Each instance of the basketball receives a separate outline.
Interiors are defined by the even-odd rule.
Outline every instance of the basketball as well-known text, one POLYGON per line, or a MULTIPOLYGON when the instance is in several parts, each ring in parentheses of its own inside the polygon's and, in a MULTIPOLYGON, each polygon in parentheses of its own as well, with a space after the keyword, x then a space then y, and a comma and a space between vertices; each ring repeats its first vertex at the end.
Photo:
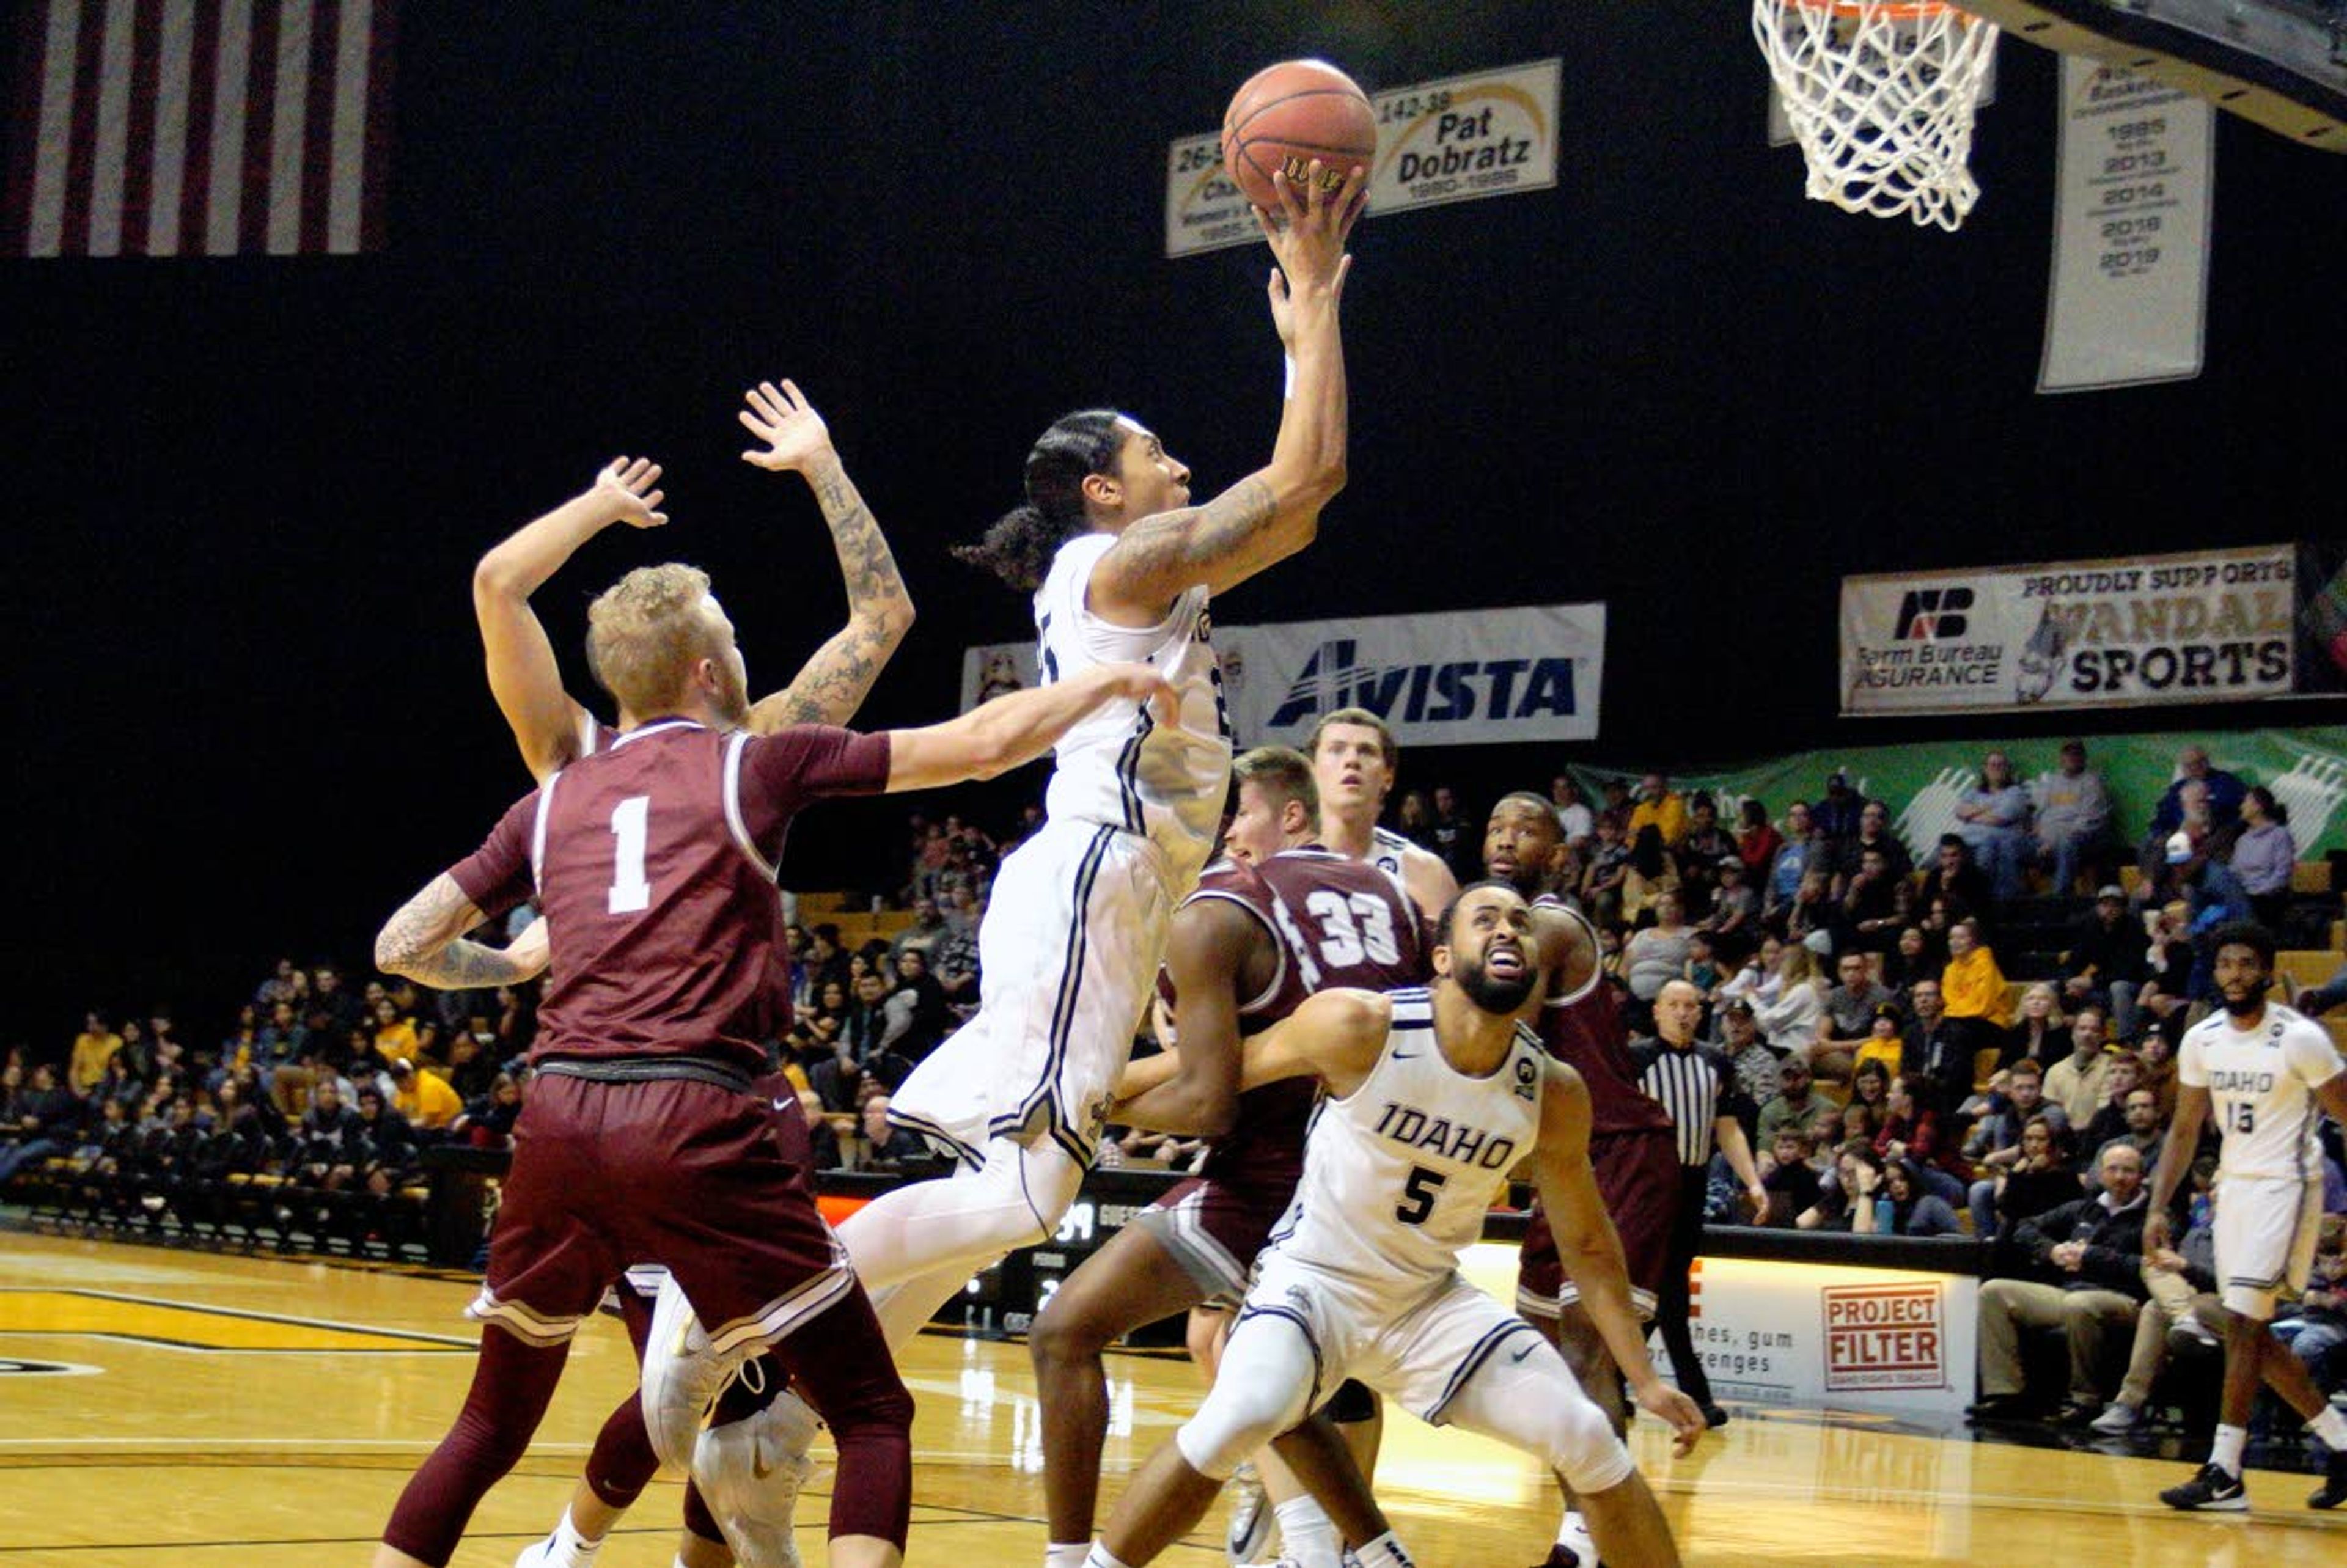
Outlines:
POLYGON ((1375 113, 1364 91, 1346 73, 1320 60, 1296 60, 1270 66, 1248 79, 1235 95, 1225 116, 1220 144, 1226 170, 1251 204, 1276 211, 1279 205, 1271 177, 1283 169, 1300 196, 1310 161, 1317 158, 1323 164, 1322 184, 1326 193, 1339 189, 1352 167, 1370 165, 1378 148, 1375 113))

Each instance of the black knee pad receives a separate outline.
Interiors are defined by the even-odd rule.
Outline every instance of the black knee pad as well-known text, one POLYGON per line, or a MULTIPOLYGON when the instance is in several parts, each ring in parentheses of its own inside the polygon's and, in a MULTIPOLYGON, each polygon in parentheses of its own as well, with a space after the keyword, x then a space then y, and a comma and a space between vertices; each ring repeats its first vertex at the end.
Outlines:
POLYGON ((1341 1384, 1323 1408, 1330 1419, 1338 1423, 1357 1423, 1373 1419, 1378 1414, 1376 1397, 1367 1386, 1357 1380, 1348 1378, 1341 1384))

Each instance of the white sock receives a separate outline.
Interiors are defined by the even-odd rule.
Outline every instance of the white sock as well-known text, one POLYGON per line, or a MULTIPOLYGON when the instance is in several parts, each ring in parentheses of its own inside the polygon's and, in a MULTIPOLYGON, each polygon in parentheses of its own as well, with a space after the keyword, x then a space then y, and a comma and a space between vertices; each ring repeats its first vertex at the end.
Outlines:
POLYGON ((1281 1533, 1283 1553, 1302 1568, 1341 1568, 1338 1556, 1343 1547, 1333 1523, 1317 1501, 1308 1496, 1278 1502, 1275 1510, 1281 1533))
POLYGON ((1104 1543, 1097 1541, 1091 1544, 1089 1551, 1081 1568, 1130 1568, 1127 1564, 1109 1552, 1104 1543))
POLYGON ((549 1568, 590 1568, 602 1543, 601 1539, 589 1541, 577 1529, 570 1509, 567 1508, 553 1534, 553 1550, 549 1557, 549 1568))
POLYGON ((2347 1413, 2342 1413, 2336 1406, 2331 1406, 2307 1423, 2309 1429, 2334 1453, 2347 1452, 2347 1413))
POLYGON ((1389 1531, 1356 1549, 1353 1555, 1360 1568, 1416 1568, 1415 1563, 1394 1534, 1389 1531))
POLYGON ((1047 1544, 1044 1568, 1085 1568, 1090 1550, 1090 1542, 1063 1543, 1054 1542, 1047 1544))
POLYGON ((2244 1427, 2220 1424, 2215 1429, 2215 1437, 2209 1461, 2236 1478, 2240 1477, 2247 1433, 2244 1427))
POLYGON ((1578 1510, 1569 1510, 1564 1514, 1556 1536, 1556 1543, 1586 1554, 1593 1542, 1585 1521, 1578 1510))

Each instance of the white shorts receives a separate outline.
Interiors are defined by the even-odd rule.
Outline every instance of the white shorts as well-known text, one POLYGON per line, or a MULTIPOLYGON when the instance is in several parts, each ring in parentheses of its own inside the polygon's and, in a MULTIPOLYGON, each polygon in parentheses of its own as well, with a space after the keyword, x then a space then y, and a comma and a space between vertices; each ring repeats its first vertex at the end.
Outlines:
POLYGON ((1452 1422, 1542 1458, 1584 1495, 1610 1490, 1632 1473, 1629 1453, 1555 1350, 1532 1326, 1453 1273, 1400 1297, 1385 1283, 1365 1286, 1274 1255, 1265 1254, 1206 1401, 1175 1436, 1183 1456, 1203 1474, 1220 1478, 1247 1454, 1326 1401, 1346 1378, 1358 1378, 1435 1425, 1452 1422))
POLYGON ((1003 861, 980 933, 981 1005, 979 1013, 923 1061, 890 1099, 889 1121, 925 1134, 962 1160, 977 1162, 987 1141, 1004 1137, 1024 1145, 1049 1135, 1082 1165, 1090 1166, 1114 1084, 1124 1071, 1153 989, 1174 906, 1188 889, 1173 886, 1169 857, 1149 839, 1100 824, 1053 821, 1003 861))
POLYGON ((1454 1273, 1399 1303, 1391 1288, 1375 1290, 1268 1252, 1259 1261, 1255 1282, 1247 1292, 1234 1335, 1244 1332, 1250 1318, 1266 1316, 1288 1319, 1299 1327, 1315 1352, 1315 1384, 1308 1405, 1315 1409, 1349 1378, 1382 1392, 1430 1424, 1442 1425, 1445 1409, 1473 1373, 1491 1356, 1515 1357, 1546 1342, 1532 1325, 1454 1273))
POLYGON ((2220 1173, 2217 1187, 2214 1234, 2216 1269, 2223 1307, 2243 1317, 2264 1321, 2272 1319, 2279 1292, 2301 1293, 2310 1279, 2321 1216, 2321 1183, 2296 1178, 2227 1175, 2220 1173))

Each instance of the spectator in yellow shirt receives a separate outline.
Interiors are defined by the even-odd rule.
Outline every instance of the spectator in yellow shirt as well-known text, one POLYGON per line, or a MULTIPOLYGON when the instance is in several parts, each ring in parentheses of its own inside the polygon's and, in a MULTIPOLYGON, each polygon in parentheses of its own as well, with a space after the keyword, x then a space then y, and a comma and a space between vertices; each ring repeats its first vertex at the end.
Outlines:
POLYGON ((411 1061, 403 1058, 393 1061, 390 1069, 394 1085, 395 1108, 418 1130, 443 1131, 463 1112, 463 1101, 449 1085, 433 1071, 418 1070, 411 1061))
POLYGON ((122 1038, 110 1028, 105 1017, 95 1011, 86 1014, 85 1028, 74 1042, 69 1063, 68 1087, 77 1098, 87 1099, 96 1084, 103 1078, 108 1065, 123 1047, 122 1038))
POLYGON ((2006 999, 2007 984, 1992 950, 1983 940, 1977 920, 1968 917, 1954 922, 1948 933, 1949 959, 1940 978, 1945 1013, 1950 1019, 1980 1020, 1983 1026, 2002 1031, 2012 1021, 2006 999))
POLYGON ((414 1060, 418 1050, 419 1038, 413 1022, 400 1015, 396 1005, 387 997, 375 1003, 373 1047, 375 1053, 386 1065, 414 1060))
POLYGON ((1659 773, 1649 773, 1642 778, 1624 838, 1635 844, 1639 828, 1650 825, 1657 827, 1665 848, 1676 849, 1686 835, 1687 820, 1684 797, 1668 789, 1666 777, 1659 773))

